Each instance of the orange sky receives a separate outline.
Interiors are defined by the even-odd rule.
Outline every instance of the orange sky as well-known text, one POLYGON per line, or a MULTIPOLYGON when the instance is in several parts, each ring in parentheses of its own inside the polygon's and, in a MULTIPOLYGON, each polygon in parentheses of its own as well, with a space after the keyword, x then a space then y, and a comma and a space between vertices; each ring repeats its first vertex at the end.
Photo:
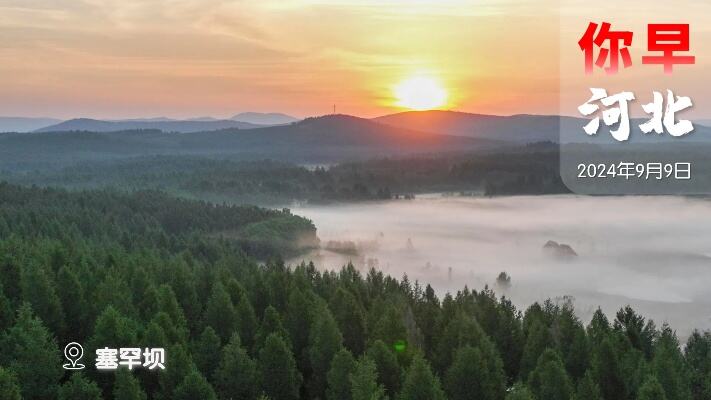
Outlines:
POLYGON ((242 111, 280 111, 301 117, 329 113, 335 102, 339 112, 369 117, 402 110, 393 97, 394 87, 411 76, 421 74, 435 77, 448 90, 448 108, 472 112, 503 114, 524 113, 554 114, 559 112, 559 7, 555 1, 487 0, 230 0, 0 0, 0 115, 113 118, 158 116, 185 117, 209 115, 223 118, 242 111))

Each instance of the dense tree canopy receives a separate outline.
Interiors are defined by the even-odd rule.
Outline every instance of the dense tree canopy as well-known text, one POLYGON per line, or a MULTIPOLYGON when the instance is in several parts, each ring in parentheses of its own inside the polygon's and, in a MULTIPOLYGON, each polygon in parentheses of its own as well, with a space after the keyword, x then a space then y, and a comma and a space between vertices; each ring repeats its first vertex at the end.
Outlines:
MULTIPOLYGON (((245 227, 274 219, 291 221, 309 231, 313 225, 288 213, 181 200, 160 193, 68 192, 51 189, 29 189, 0 184, 0 395, 3 399, 115 399, 119 400, 267 398, 272 399, 456 399, 527 400, 531 399, 624 400, 649 399, 706 400, 711 392, 711 334, 696 331, 684 348, 670 326, 657 327, 630 308, 622 308, 612 322, 599 310, 588 323, 578 320, 568 299, 533 304, 522 313, 507 298, 499 298, 490 290, 463 290, 437 298, 432 288, 406 279, 395 279, 375 270, 360 272, 350 264, 339 271, 319 271, 311 264, 287 266, 277 257, 257 263, 267 250, 285 249, 277 244, 250 245, 240 233, 245 227), (63 371, 61 349, 69 340, 85 344, 85 362, 91 366, 95 349, 106 346, 165 347, 168 366, 164 372, 140 370, 99 373, 91 368, 81 373, 63 371)), ((294 234, 291 223, 278 227, 285 230, 276 240, 294 234)))

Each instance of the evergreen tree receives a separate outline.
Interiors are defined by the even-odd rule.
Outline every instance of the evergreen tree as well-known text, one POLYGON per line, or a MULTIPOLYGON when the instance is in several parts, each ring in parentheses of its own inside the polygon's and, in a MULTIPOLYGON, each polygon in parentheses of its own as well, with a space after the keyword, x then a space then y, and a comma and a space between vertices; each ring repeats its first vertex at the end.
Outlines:
POLYGON ((328 309, 324 308, 317 318, 315 325, 311 332, 309 352, 309 357, 312 374, 308 387, 311 398, 324 398, 326 386, 327 374, 331 367, 331 362, 336 353, 341 349, 342 343, 342 337, 337 325, 328 309))
POLYGON ((393 349, 397 342, 406 342, 407 338, 407 330, 404 324, 402 314, 395 305, 387 303, 381 311, 378 307, 374 307, 373 310, 378 310, 377 314, 379 317, 373 325, 373 331, 371 336, 371 340, 381 340, 388 346, 393 349))
POLYGON ((254 348, 254 341, 258 326, 257 317, 254 309, 250 303, 249 298, 243 293, 235 309, 239 335, 243 345, 246 348, 254 348))
POLYGON ((534 320, 530 326, 524 347, 521 361, 520 376, 523 379, 527 379, 528 375, 536 366, 540 357, 551 344, 551 339, 549 329, 542 320, 534 320))
POLYGON ((591 373, 588 372, 579 380, 576 392, 575 400, 602 400, 601 393, 599 387, 593 378, 591 373))
POLYGON ((512 389, 508 393, 505 398, 505 400, 535 400, 533 395, 529 389, 526 386, 519 383, 519 384, 514 385, 512 389))
POLYGON ((355 355, 359 355, 364 351, 366 332, 366 325, 364 313, 362 307, 353 294, 341 287, 339 287, 336 291, 331 300, 329 306, 338 325, 340 330, 343 334, 343 345, 355 355))
POLYGON ((304 369, 304 365, 308 363, 307 349, 309 344, 310 328, 312 321, 312 304, 307 295, 300 289, 292 289, 289 298, 287 305, 287 311, 285 319, 285 326, 289 333, 294 353, 302 370, 304 369))
POLYGON ((168 338, 163 328, 155 321, 151 321, 146 328, 143 333, 142 339, 143 347, 160 347, 165 348, 169 347, 171 343, 168 338))
POLYGON ((494 345, 489 339, 476 321, 462 312, 458 312, 451 320, 444 330, 439 342, 437 350, 437 369, 444 374, 451 365, 458 349, 464 346, 469 345, 478 348, 487 367, 494 374, 503 376, 503 364, 494 345))
POLYGON ((375 363, 367 357, 361 357, 361 359, 356 363, 355 370, 350 376, 351 396, 349 397, 353 400, 382 400, 387 398, 383 387, 377 383, 377 375, 375 363))
POLYGON ((175 344, 166 350, 168 357, 166 361, 166 369, 160 373, 158 378, 160 387, 159 391, 163 399, 167 400, 173 397, 179 385, 183 383, 188 375, 196 369, 191 357, 184 346, 179 344, 175 344))
POLYGON ((474 398, 484 400, 497 400, 503 398, 505 393, 505 378, 501 367, 496 368, 494 363, 489 362, 479 348, 469 346, 465 346, 458 349, 455 356, 454 362, 448 370, 444 379, 446 391, 450 400, 462 400, 474 398))
POLYGON ((135 346, 137 339, 137 324, 132 320, 124 316, 120 313, 112 306, 108 306, 99 316, 96 320, 93 333, 89 341, 89 354, 95 354, 96 349, 107 346, 112 348, 129 347, 135 346))
POLYGON ((393 399, 400 389, 401 378, 403 372, 393 351, 389 348, 380 340, 376 340, 368 349, 366 353, 367 357, 375 362, 376 367, 378 383, 384 387, 386 395, 393 399))
POLYGON ((420 356, 416 356, 413 360, 408 370, 400 393, 398 398, 401 400, 444 400, 445 396, 443 392, 438 378, 432 372, 428 363, 420 356))
POLYGON ((243 350, 238 334, 234 334, 229 342, 223 349, 219 366, 215 372, 214 377, 215 388, 220 397, 227 399, 231 398, 248 400, 255 399, 258 393, 258 376, 256 364, 249 356, 244 348, 243 350))
POLYGON ((512 380, 518 376, 524 343, 524 338, 520 313, 516 311, 516 308, 509 299, 502 298, 499 306, 498 317, 498 322, 494 333, 491 338, 494 342, 502 359, 506 376, 512 380))
POLYGON ((652 371, 663 388, 668 400, 687 400, 691 397, 690 384, 688 377, 688 372, 681 352, 679 347, 679 343, 675 334, 668 326, 663 326, 658 340, 654 347, 654 357, 651 364, 652 371))
POLYGON ((711 395, 711 332, 700 333, 696 329, 689 338, 683 355, 690 370, 690 378, 692 394, 694 400, 704 400, 711 395))
POLYGON ((613 327, 616 330, 624 333, 627 337, 633 347, 643 352, 646 358, 652 358, 653 344, 656 334, 654 324, 650 321, 645 324, 645 319, 634 311, 631 306, 628 305, 617 312, 613 327))
POLYGON ((92 300, 94 300, 95 312, 100 312, 109 307, 113 308, 123 315, 128 316, 133 316, 138 314, 133 304, 133 294, 128 283, 124 278, 119 267, 113 266, 105 275, 103 280, 99 284, 93 292, 92 300))
POLYGON ((187 322, 184 311, 179 303, 175 294, 171 286, 166 284, 158 286, 157 293, 157 302, 158 300, 157 308, 158 312, 162 312, 168 315, 170 319, 177 329, 187 332, 187 322))
POLYGON ((592 361, 592 368, 593 376, 601 391, 603 399, 608 400, 623 400, 627 398, 627 391, 623 374, 618 354, 613 345, 611 338, 597 338, 601 341, 595 350, 592 361))
POLYGON ((22 290, 22 297, 24 301, 29 303, 36 314, 44 323, 52 333, 58 336, 62 336, 66 328, 65 321, 65 317, 61 302, 57 294, 55 284, 50 275, 43 267, 32 265, 22 269, 22 274, 20 283, 22 290))
POLYGON ((16 376, 10 371, 1 367, 0 368, 0 399, 7 400, 22 400, 20 389, 16 376))
POLYGON ((610 324, 608 318, 600 308, 598 308, 593 315, 590 323, 587 328, 587 332, 590 339, 595 345, 599 345, 604 339, 608 337, 611 330, 610 324))
POLYGON ((172 277, 170 285, 174 292, 175 296, 179 303, 189 326, 188 329, 195 329, 199 323, 201 310, 201 304, 198 298, 195 282, 195 277, 190 267, 183 259, 178 259, 172 269, 172 277))
POLYGON ((299 398, 299 391, 302 381, 302 377, 297 369, 293 355, 287 345, 279 335, 273 334, 267 337, 264 347, 260 351, 259 355, 258 368, 261 382, 261 386, 265 394, 272 400, 294 400, 299 398))
POLYGON ((327 375, 327 382, 328 386, 326 398, 330 400, 349 400, 351 397, 351 387, 350 376, 354 371, 356 366, 356 362, 348 349, 342 348, 333 358, 330 369, 327 375))
POLYGON ((6 329, 10 328, 13 323, 14 318, 13 311, 10 299, 6 296, 5 296, 3 288, 1 278, 0 281, 0 332, 2 332, 6 329))
POLYGON ((58 400, 101 400, 102 398, 101 391, 95 383, 86 378, 80 373, 73 373, 70 379, 61 386, 58 391, 58 400))
POLYGON ((537 399, 556 400, 569 400, 573 394, 573 389, 564 366, 557 353, 553 350, 547 349, 539 358, 536 368, 529 374, 528 385, 534 395, 537 399))
POLYGON ((132 372, 124 368, 120 368, 116 373, 113 391, 113 400, 146 400, 147 396, 140 386, 140 382, 133 376, 132 372))
POLYGON ((636 400, 668 400, 664 389, 654 376, 649 376, 641 387, 638 395, 636 400))
POLYGON ((219 338, 212 327, 207 326, 202 332, 196 342, 193 344, 192 349, 193 358, 196 365, 200 372, 205 376, 211 377, 219 364, 221 357, 221 342, 219 338))
POLYGON ((283 327, 279 313, 274 307, 268 306, 265 310, 263 318, 255 338, 255 354, 263 345, 265 340, 270 334, 274 333, 282 337, 283 340, 289 345, 291 344, 290 337, 286 330, 283 327))
POLYGON ((16 378, 21 387, 21 392, 23 399, 30 400, 54 399, 59 381, 63 375, 62 363, 59 350, 55 341, 39 319, 33 315, 29 303, 24 303, 19 310, 15 325, 3 333, 0 337, 0 364, 8 369, 16 378))
POLYGON ((68 341, 86 337, 88 332, 84 323, 86 314, 89 312, 90 308, 85 299, 85 291, 76 273, 63 265, 58 272, 57 277, 57 286, 62 289, 58 292, 65 315, 65 321, 67 328, 68 341))
POLYGON ((197 399, 204 400, 216 400, 217 398, 212 387, 204 377, 194 368, 184 379, 176 389, 173 397, 172 398, 176 400, 193 400, 197 399))
POLYGON ((212 292, 207 304, 204 317, 205 324, 213 328, 223 343, 227 343, 232 334, 235 330, 237 325, 235 310, 229 296, 224 287, 220 282, 216 282, 212 288, 212 292))
POLYGON ((571 302, 565 302, 560 308, 554 321, 552 329, 552 338, 556 348, 559 352, 570 377, 574 380, 580 379, 588 368, 589 360, 589 349, 587 337, 584 327, 575 314, 573 306, 571 302))

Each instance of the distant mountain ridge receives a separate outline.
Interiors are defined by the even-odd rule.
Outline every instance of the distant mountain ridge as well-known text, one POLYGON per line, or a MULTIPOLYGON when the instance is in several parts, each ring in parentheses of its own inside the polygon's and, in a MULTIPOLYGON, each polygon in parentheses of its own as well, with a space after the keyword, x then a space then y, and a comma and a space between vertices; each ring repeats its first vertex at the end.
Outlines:
POLYGON ((51 118, 14 117, 0 117, 0 132, 30 132, 48 126, 62 122, 62 120, 51 118))
POLYGON ((282 113, 268 113, 248 112, 244 112, 231 117, 232 120, 246 122, 261 125, 280 125, 287 124, 299 121, 298 118, 282 113))
POLYGON ((526 143, 547 141, 558 142, 561 118, 567 117, 520 114, 520 115, 505 116, 465 113, 465 112, 432 110, 434 111, 411 111, 382 116, 372 119, 378 122, 404 128, 414 129, 436 133, 484 139, 497 140, 518 143, 526 143))
POLYGON ((131 120, 109 121, 84 118, 73 119, 49 126, 38 129, 34 132, 60 132, 75 131, 98 132, 112 132, 134 130, 159 130, 165 132, 173 132, 184 133, 212 131, 226 129, 252 129, 261 127, 263 126, 240 121, 226 120, 170 120, 159 118, 144 120, 131 120))
POLYGON ((330 115, 321 117, 309 118, 292 124, 250 129, 229 129, 195 132, 171 133, 155 129, 93 132, 76 130, 10 134, 0 134, 0 167, 23 169, 33 164, 55 162, 66 166, 81 161, 111 160, 152 155, 178 155, 215 156, 246 160, 276 159, 295 162, 326 163, 402 155, 473 151, 495 147, 501 144, 494 141, 409 130, 379 123, 368 119, 342 115, 330 115))
MULTIPOLYGON (((373 118, 373 121, 397 127, 434 133, 508 142, 514 144, 526 144, 538 142, 550 142, 559 143, 561 139, 561 131, 565 133, 564 142, 593 143, 602 144, 615 142, 610 135, 586 136, 581 129, 590 121, 584 118, 550 115, 537 115, 521 114, 505 116, 465 113, 465 112, 431 110, 433 111, 410 111, 373 118)), ((648 143, 656 143, 682 140, 668 135, 644 135, 637 126, 645 121, 641 119, 631 119, 631 142, 641 142, 643 138, 648 143)), ((695 130, 688 141, 711 141, 711 127, 703 125, 703 121, 695 121, 695 130)))

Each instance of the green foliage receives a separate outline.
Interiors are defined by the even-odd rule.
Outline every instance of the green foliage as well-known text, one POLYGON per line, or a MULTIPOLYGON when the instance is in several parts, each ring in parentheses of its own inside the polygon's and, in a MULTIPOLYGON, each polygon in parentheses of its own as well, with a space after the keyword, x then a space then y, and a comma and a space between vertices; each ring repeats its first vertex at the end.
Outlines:
POLYGON ((694 400, 701 400, 711 396, 711 332, 702 333, 698 331, 694 331, 688 341, 684 351, 684 356, 690 370, 690 378, 692 394, 694 400))
POLYGON ((453 363, 447 372, 444 379, 446 392, 450 400, 462 400, 474 398, 484 400, 494 400, 503 398, 505 391, 505 377, 499 359, 490 360, 486 359, 491 353, 483 352, 477 347, 465 346, 458 349, 453 363))
POLYGON ((146 400, 147 396, 140 386, 140 382, 134 377, 132 372, 123 368, 116 371, 116 377, 113 390, 113 400, 146 400))
POLYGON ((14 319, 12 305, 10 299, 5 295, 3 289, 2 282, 0 279, 0 332, 4 331, 4 330, 9 328, 12 324, 14 319))
POLYGON ((333 317, 328 309, 324 308, 318 315, 310 336, 309 357, 312 373, 308 386, 311 397, 316 398, 324 398, 327 381, 327 374, 331 367, 332 359, 341 348, 342 344, 342 336, 333 317))
POLYGON ((124 316, 111 306, 108 306, 99 316, 96 321, 94 328, 94 333, 90 341, 90 349, 94 350, 103 346, 107 346, 116 348, 123 347, 129 347, 135 344, 137 339, 136 326, 135 322, 124 316))
POLYGON ((258 324, 256 315, 254 309, 246 295, 242 294, 236 307, 235 313, 238 327, 237 327, 241 340, 246 347, 250 347, 254 346, 254 338, 256 334, 258 324))
POLYGON ((593 379, 592 374, 589 372, 584 375, 578 383, 575 398, 575 400, 602 400, 602 396, 598 385, 593 379))
POLYGON ((326 398, 330 400, 347 400, 351 399, 351 387, 350 376, 354 371, 356 367, 356 362, 351 353, 346 349, 341 349, 333 358, 330 369, 327 375, 327 383, 328 387, 326 395, 326 398))
POLYGON ((603 341, 596 348, 593 356, 592 365, 593 375, 597 384, 599 385, 602 395, 605 400, 622 400, 627 398, 627 389, 618 353, 614 347, 611 339, 607 337, 601 340, 603 341))
POLYGON ((350 376, 350 383, 351 389, 350 398, 353 400, 382 400, 387 398, 383 386, 378 384, 376 366, 374 362, 367 357, 361 357, 355 365, 355 371, 350 376))
POLYGON ((182 345, 176 344, 166 350, 167 354, 166 359, 166 369, 159 374, 159 381, 161 398, 169 399, 173 397, 179 385, 183 383, 188 375, 197 370, 190 355, 182 345))
POLYGON ((382 340, 376 340, 368 349, 366 353, 367 357, 375 363, 377 374, 378 383, 383 386, 388 397, 393 398, 399 391, 403 372, 392 349, 388 348, 382 340))
POLYGON ((711 396, 711 334, 694 332, 684 350, 670 327, 657 328, 630 309, 620 310, 612 325, 599 309, 585 330, 569 302, 533 304, 523 315, 507 298, 497 299, 492 291, 463 289, 439 300, 431 287, 393 278, 373 269, 364 276, 351 265, 339 271, 318 271, 312 263, 289 266, 277 258, 260 265, 254 258, 264 256, 227 232, 242 232, 245 226, 272 218, 288 218, 288 210, 274 211, 180 200, 156 192, 118 193, 108 191, 72 193, 51 189, 28 189, 0 183, 0 393, 11 399, 56 399, 62 391, 92 394, 97 386, 105 396, 125 400, 197 398, 243 398, 298 399, 302 398, 405 399, 444 399, 440 378, 449 398, 501 399, 509 385, 508 399, 561 398, 575 394, 576 400, 632 400, 649 395, 652 376, 668 400, 708 400, 711 396), (135 370, 107 374, 88 369, 85 374, 64 375, 60 346, 70 339, 85 345, 85 362, 91 363, 95 347, 165 347, 166 371, 135 370), (353 353, 362 352, 356 364, 353 353))
POLYGON ((205 315, 205 321, 206 325, 212 327, 221 339, 222 343, 226 343, 236 328, 237 324, 235 311, 230 297, 221 282, 216 282, 213 286, 211 295, 207 304, 205 315))
POLYGON ((62 335, 65 329, 65 319, 64 312, 55 287, 49 273, 45 268, 36 265, 25 268, 21 277, 22 296, 23 300, 31 304, 33 310, 52 332, 62 335))
POLYGON ((226 399, 230 398, 250 400, 257 398, 259 383, 256 362, 251 359, 244 348, 242 348, 238 335, 234 334, 229 342, 223 349, 219 366, 215 372, 214 377, 215 388, 220 397, 226 399))
POLYGON ((553 350, 547 349, 540 356, 535 369, 530 373, 528 381, 528 386, 536 398, 550 400, 567 400, 571 398, 574 392, 572 385, 558 354, 553 350))
POLYGON ((282 338, 279 335, 273 334, 267 337, 264 347, 260 350, 259 355, 258 368, 261 382, 261 386, 264 392, 270 399, 277 400, 290 400, 299 398, 299 392, 302 381, 302 377, 296 367, 296 363, 290 350, 282 338))
POLYGON ((22 398, 29 400, 41 400, 55 397, 59 381, 63 374, 59 350, 55 341, 39 319, 33 315, 30 305, 25 303, 19 309, 15 325, 3 333, 0 338, 0 363, 16 376, 21 388, 22 398))
POLYGON ((9 400, 21 400, 22 398, 20 391, 20 387, 16 377, 12 372, 6 369, 0 367, 0 399, 9 400))
POLYGON ((654 357, 651 364, 651 369, 656 378, 663 388, 668 400, 685 400, 691 398, 690 385, 687 371, 676 335, 668 326, 664 326, 654 347, 654 357))
POLYGON ((649 321, 645 323, 645 318, 638 314, 628 305, 617 312, 613 327, 615 330, 623 332, 627 337, 633 347, 643 352, 646 358, 651 358, 653 354, 653 346, 656 334, 656 330, 653 322, 649 321))
POLYGON ((217 398, 215 393, 212 387, 204 377, 196 370, 192 370, 185 378, 181 384, 176 388, 173 399, 178 400, 193 400, 197 399, 206 400, 216 400, 217 398))
POLYGON ((425 359, 420 356, 416 356, 413 361, 408 370, 400 393, 398 398, 401 400, 444 400, 445 396, 438 378, 432 372, 429 364, 425 359))
POLYGON ((93 382, 84 377, 81 373, 73 373, 70 379, 59 388, 58 395, 58 400, 101 400, 102 398, 101 391, 97 385, 93 382))
POLYGON ((520 371, 520 377, 523 379, 527 379, 528 375, 536 366, 540 357, 551 344, 552 341, 549 327, 544 323, 546 322, 537 319, 532 324, 528 332, 522 355, 520 371))
POLYGON ((281 318, 277 310, 273 306, 268 306, 266 309, 256 336, 255 342, 255 349, 258 351, 263 345, 267 337, 272 334, 277 334, 290 346, 290 336, 282 325, 281 318))
POLYGON ((526 386, 519 383, 519 384, 514 385, 507 395, 506 394, 505 400, 535 400, 533 395, 529 389, 526 386))
POLYGON ((647 379, 640 389, 637 400, 667 400, 668 398, 665 394, 665 390, 653 375, 647 378, 647 379))
POLYGON ((192 352, 194 361, 200 372, 206 376, 212 376, 214 371, 220 362, 221 358, 221 342, 219 338, 212 327, 207 326, 202 332, 193 345, 192 352))
POLYGON ((366 323, 364 313, 361 306, 358 302, 353 294, 343 288, 338 287, 330 302, 329 307, 337 323, 340 330, 343 334, 343 345, 354 354, 359 355, 364 351, 366 332, 366 323))

